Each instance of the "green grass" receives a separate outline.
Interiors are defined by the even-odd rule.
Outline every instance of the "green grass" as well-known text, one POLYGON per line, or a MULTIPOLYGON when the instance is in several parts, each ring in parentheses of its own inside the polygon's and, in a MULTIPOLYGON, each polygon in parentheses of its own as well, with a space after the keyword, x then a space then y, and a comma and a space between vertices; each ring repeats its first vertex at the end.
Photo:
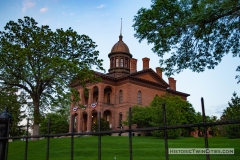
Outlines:
MULTIPOLYGON (((162 139, 151 137, 132 137, 132 146, 133 150, 132 154, 134 160, 165 160, 164 140, 162 139)), ((129 141, 128 137, 122 137, 102 136, 102 160, 114 160, 114 156, 118 160, 125 160, 129 159, 129 141)), ((87 137, 78 137, 74 138, 74 160, 98 160, 98 136, 89 136, 87 137)), ((209 138, 209 148, 234 148, 234 155, 210 155, 211 160, 240 160, 240 139, 216 138, 209 138)), ((49 160, 70 160, 70 146, 71 138, 50 138, 50 151, 49 160)), ((169 148, 204 148, 204 138, 180 138, 178 139, 172 139, 168 140, 168 144, 169 148)), ((39 140, 37 141, 29 141, 28 150, 28 160, 44 160, 46 157, 46 140, 39 140)), ((17 140, 13 142, 9 143, 8 160, 24 160, 25 142, 17 140)), ((189 155, 191 154, 183 155, 176 155, 170 154, 169 157, 170 160, 201 160, 206 159, 204 155, 189 155)))

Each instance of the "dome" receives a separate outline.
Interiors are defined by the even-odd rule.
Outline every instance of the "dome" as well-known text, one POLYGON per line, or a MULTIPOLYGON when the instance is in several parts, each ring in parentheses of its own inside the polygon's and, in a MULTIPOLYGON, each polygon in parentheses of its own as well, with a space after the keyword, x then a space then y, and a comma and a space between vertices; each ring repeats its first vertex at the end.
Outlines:
POLYGON ((111 53, 116 52, 121 52, 130 53, 128 46, 122 41, 122 35, 119 36, 119 41, 112 47, 111 52, 111 53))

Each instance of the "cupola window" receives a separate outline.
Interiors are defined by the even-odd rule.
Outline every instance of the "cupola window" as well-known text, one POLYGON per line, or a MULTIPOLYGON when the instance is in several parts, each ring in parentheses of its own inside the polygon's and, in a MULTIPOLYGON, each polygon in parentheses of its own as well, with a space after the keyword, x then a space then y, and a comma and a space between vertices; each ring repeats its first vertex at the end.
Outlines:
POLYGON ((119 65, 119 60, 120 59, 116 58, 116 67, 120 66, 119 65))
POLYGON ((121 57, 120 62, 120 67, 123 67, 123 57, 121 57))
POLYGON ((115 67, 114 64, 114 58, 112 58, 111 61, 111 68, 115 67))
POLYGON ((129 59, 125 58, 125 66, 127 69, 128 65, 128 60, 129 59))

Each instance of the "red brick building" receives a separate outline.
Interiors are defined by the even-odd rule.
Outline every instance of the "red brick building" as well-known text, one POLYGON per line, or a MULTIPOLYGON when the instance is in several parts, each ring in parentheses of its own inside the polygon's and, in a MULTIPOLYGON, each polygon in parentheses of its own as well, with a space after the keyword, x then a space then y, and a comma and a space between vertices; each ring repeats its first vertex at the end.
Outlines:
POLYGON ((126 120, 128 108, 137 104, 145 106, 150 104, 150 103, 156 95, 160 96, 167 92, 182 97, 185 101, 189 95, 182 92, 176 91, 176 80, 173 78, 168 78, 168 83, 162 79, 162 73, 161 68, 157 67, 155 71, 149 67, 150 58, 142 58, 142 62, 143 66, 142 70, 137 71, 137 59, 134 59, 131 54, 128 47, 122 40, 122 35, 119 36, 119 41, 112 47, 111 51, 108 55, 110 64, 110 68, 107 74, 96 72, 94 73, 98 76, 101 77, 102 81, 98 83, 91 84, 87 84, 87 87, 89 90, 88 96, 84 95, 84 89, 80 86, 72 86, 79 91, 81 100, 79 104, 86 105, 86 108, 84 109, 76 107, 72 103, 71 106, 70 115, 75 117, 75 132, 86 132, 91 131, 91 124, 97 122, 97 114, 100 110, 101 114, 101 117, 108 121, 111 129, 115 130, 120 129, 121 124, 122 121, 126 120))

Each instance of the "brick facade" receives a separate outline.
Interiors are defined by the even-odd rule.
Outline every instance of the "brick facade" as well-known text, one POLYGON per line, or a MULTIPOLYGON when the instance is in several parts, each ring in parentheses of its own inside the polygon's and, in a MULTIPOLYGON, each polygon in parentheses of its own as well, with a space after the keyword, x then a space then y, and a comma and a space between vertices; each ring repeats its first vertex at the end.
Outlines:
MULTIPOLYGON (((160 96, 167 92, 171 94, 179 96, 186 100, 189 95, 182 92, 176 91, 176 80, 173 78, 169 78, 169 83, 165 82, 162 78, 162 72, 161 68, 157 67, 156 72, 149 67, 150 59, 146 57, 142 59, 143 63, 143 69, 137 72, 137 59, 132 58, 132 55, 131 55, 127 45, 122 41, 122 37, 120 34, 119 40, 113 47, 110 53, 109 52, 110 66, 109 73, 105 74, 97 72, 95 72, 95 75, 101 77, 102 81, 98 83, 90 84, 86 84, 89 91, 88 96, 84 96, 84 90, 81 86, 75 85, 71 86, 79 91, 79 95, 81 99, 80 104, 82 105, 86 105, 85 109, 78 108, 71 104, 70 109, 70 117, 75 115, 75 132, 87 132, 91 131, 92 123, 97 123, 97 113, 101 111, 101 117, 110 123, 110 128, 114 130, 121 129, 121 127, 127 128, 127 126, 121 126, 121 122, 126 120, 128 108, 137 104, 144 106, 149 105, 155 96, 160 96)), ((74 122, 70 121, 70 126, 74 122)))

